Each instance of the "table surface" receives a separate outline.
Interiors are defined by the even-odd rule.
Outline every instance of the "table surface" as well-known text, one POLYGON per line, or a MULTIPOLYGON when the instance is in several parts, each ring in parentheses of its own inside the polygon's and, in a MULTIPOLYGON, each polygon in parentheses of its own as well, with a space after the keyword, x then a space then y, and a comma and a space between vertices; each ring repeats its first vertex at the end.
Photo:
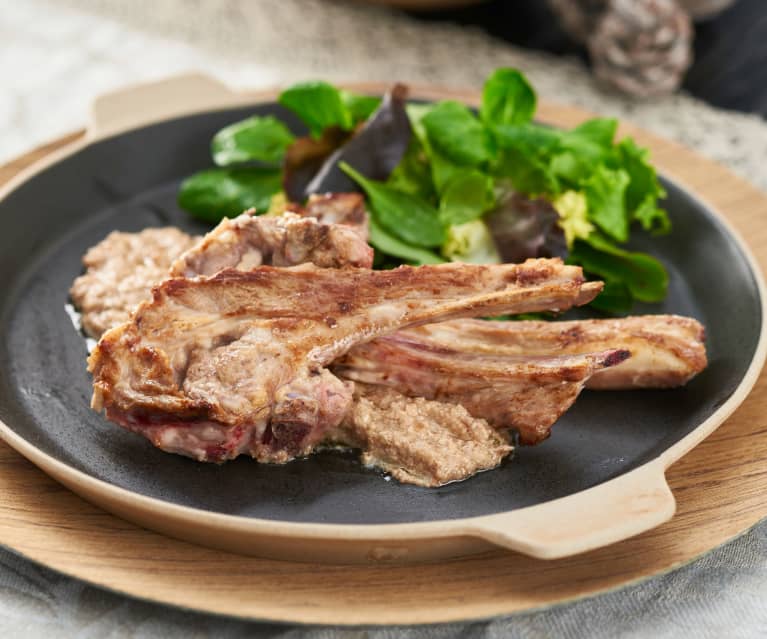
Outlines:
MULTIPOLYGON (((767 125, 757 117, 714 110, 683 94, 640 105, 601 90, 578 63, 522 51, 478 32, 447 25, 417 23, 385 11, 321 0, 226 0, 195 4, 195 11, 186 11, 185 0, 133 0, 61 0, 57 2, 0 0, 0 87, 0 122, 6 123, 0 138, 0 162, 84 123, 92 96, 122 85, 192 69, 209 72, 236 86, 263 87, 313 77, 349 80, 392 79, 476 87, 493 67, 506 65, 522 67, 547 99, 574 103, 594 111, 629 119, 644 127, 677 140, 725 164, 763 189, 767 189, 767 125)), ((702 637, 767 637, 767 523, 762 523, 744 536, 677 571, 613 593, 552 609, 477 624, 398 629, 397 636, 423 637, 470 634, 485 637, 578 636, 609 637, 675 637, 683 632, 702 637)), ((55 573, 5 551, 0 551, 0 626, 15 637, 69 636, 98 637, 211 636, 240 637, 305 636, 310 637, 359 636, 359 631, 259 625, 175 610, 109 593, 55 573)), ((369 637, 392 637, 391 630, 373 630, 369 637)))

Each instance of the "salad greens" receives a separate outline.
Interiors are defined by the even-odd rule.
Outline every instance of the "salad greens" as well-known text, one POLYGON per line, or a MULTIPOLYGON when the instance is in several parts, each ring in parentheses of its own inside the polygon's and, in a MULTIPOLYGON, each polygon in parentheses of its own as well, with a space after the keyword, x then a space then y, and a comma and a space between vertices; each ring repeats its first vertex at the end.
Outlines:
POLYGON ((199 172, 182 182, 178 198, 179 205, 203 221, 216 224, 224 217, 235 217, 251 207, 259 211, 266 211, 269 207, 272 196, 280 190, 282 179, 281 170, 272 168, 235 168, 216 168, 199 172))
POLYGON ((368 198, 372 218, 387 231, 412 246, 425 248, 441 246, 445 240, 445 226, 439 216, 438 212, 430 203, 415 196, 397 190, 383 183, 367 179, 343 161, 340 165, 342 170, 355 180, 364 190, 368 198))
POLYGON ((430 104, 406 103, 406 88, 398 84, 382 99, 341 90, 325 82, 304 82, 282 92, 278 102, 296 114, 308 129, 309 137, 297 137, 275 116, 253 116, 222 129, 212 140, 211 153, 217 168, 206 170, 183 181, 178 203, 195 216, 212 223, 250 207, 266 213, 271 199, 301 201, 312 193, 356 189, 365 192, 370 213, 370 240, 376 251, 376 267, 390 267, 400 263, 423 264, 452 260, 479 263, 522 260, 531 257, 558 256, 583 267, 587 275, 605 280, 605 290, 591 305, 610 314, 629 312, 634 301, 657 302, 665 298, 669 275, 657 258, 625 248, 632 232, 668 233, 672 227, 667 213, 658 203, 666 195, 647 153, 630 138, 616 140, 617 120, 610 118, 593 118, 570 130, 557 129, 534 122, 537 96, 525 76, 516 69, 499 68, 485 82, 479 111, 451 99, 430 104))
POLYGON ((216 165, 223 167, 236 164, 250 162, 260 162, 277 167, 281 166, 284 159, 287 148, 295 141, 295 137, 284 123, 272 116, 252 117, 226 127, 218 132, 214 137, 211 144, 211 148, 213 159, 216 165))

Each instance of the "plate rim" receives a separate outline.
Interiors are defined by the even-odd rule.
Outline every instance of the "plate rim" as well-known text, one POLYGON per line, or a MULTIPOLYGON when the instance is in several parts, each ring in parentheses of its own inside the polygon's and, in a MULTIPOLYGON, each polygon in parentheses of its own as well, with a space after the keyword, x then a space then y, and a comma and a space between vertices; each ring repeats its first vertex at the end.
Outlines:
MULTIPOLYGON (((628 472, 590 488, 561 498, 515 510, 474 517, 424 522, 375 524, 354 524, 290 522, 225 514, 177 504, 137 493, 96 478, 49 455, 20 436, 8 425, 0 421, 0 438, 48 474, 105 509, 135 520, 137 510, 158 518, 170 517, 178 522, 200 524, 201 518, 211 530, 228 530, 236 534, 277 537, 290 540, 313 540, 361 542, 366 549, 362 560, 376 559, 375 551, 371 557, 369 545, 374 544, 468 537, 542 558, 562 557, 605 545, 638 534, 667 520, 674 514, 675 502, 665 479, 665 470, 709 435, 731 415, 747 396, 758 378, 767 354, 767 293, 761 268, 741 235, 717 207, 664 172, 663 177, 713 216, 723 228, 743 256, 756 285, 761 310, 759 338, 745 374, 729 398, 691 432, 656 457, 628 472), (604 522, 608 529, 577 538, 539 540, 540 518, 549 519, 552 512, 576 505, 579 510, 589 503, 598 508, 617 485, 619 502, 629 496, 644 503, 645 513, 616 528, 612 515, 604 522)), ((103 135, 90 135, 50 154, 18 174, 0 188, 0 201, 40 172, 99 141, 120 136, 127 131, 197 113, 258 104, 274 98, 275 90, 266 90, 255 94, 230 94, 218 107, 187 111, 158 118, 147 117, 141 123, 103 135)), ((413 95, 429 99, 429 90, 416 87, 413 95)), ((162 530, 171 535, 189 539, 181 530, 162 530)), ((332 552, 331 562, 340 558, 332 552)))

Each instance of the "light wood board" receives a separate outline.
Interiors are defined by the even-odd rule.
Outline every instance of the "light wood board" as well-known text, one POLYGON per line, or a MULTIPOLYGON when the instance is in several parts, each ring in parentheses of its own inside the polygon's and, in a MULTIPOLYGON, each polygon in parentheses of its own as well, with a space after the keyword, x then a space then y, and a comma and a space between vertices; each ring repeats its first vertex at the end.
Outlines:
MULTIPOLYGON (((307 623, 358 624, 420 623, 481 618, 538 608, 608 590, 672 569, 739 535, 767 516, 767 375, 762 373, 751 395, 724 425, 669 469, 667 477, 678 503, 675 518, 654 530, 608 547, 565 559, 544 561, 501 550, 432 564, 349 566, 287 562, 234 555, 181 542, 145 530, 101 511, 59 485, 10 448, 0 442, 0 543, 34 560, 71 575, 131 595, 200 610, 259 619, 307 623)), ((721 167, 677 145, 624 125, 620 134, 630 134, 649 148, 658 167, 721 211, 746 240, 763 269, 767 262, 767 197, 721 167)), ((79 137, 75 133, 0 167, 0 183, 6 182, 21 169, 79 137)), ((589 115, 577 109, 545 104, 538 109, 541 120, 572 127, 589 115)), ((416 90, 418 96, 476 100, 476 95, 458 91, 416 90)))

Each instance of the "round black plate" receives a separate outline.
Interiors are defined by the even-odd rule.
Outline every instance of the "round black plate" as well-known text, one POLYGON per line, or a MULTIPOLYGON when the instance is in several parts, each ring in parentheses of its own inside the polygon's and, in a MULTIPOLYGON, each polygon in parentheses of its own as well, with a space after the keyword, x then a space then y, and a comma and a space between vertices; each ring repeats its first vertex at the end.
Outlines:
POLYGON ((710 367, 685 388, 669 391, 585 392, 554 428, 552 437, 539 446, 519 449, 501 468, 435 490, 402 485, 360 465, 352 454, 327 452, 281 466, 264 466, 244 457, 219 467, 160 452, 143 439, 125 431, 90 410, 91 380, 85 368, 86 346, 65 311, 70 283, 81 271, 81 255, 112 230, 137 231, 149 226, 176 225, 188 231, 205 231, 176 207, 175 196, 180 179, 210 165, 209 140, 220 127, 253 113, 277 115, 302 133, 294 118, 276 104, 194 115, 153 125, 95 143, 36 175, 0 203, 0 419, 33 445, 57 459, 92 476, 134 492, 174 503, 227 514, 294 522, 401 523, 459 518, 502 512, 570 495, 615 477, 653 459, 697 427, 734 393, 756 350, 761 324, 761 305, 756 281, 736 243, 707 207, 680 188, 665 180, 674 233, 658 238, 637 237, 635 248, 653 253, 666 264, 672 279, 666 303, 634 310, 638 313, 677 313, 695 317, 706 324, 710 367))

